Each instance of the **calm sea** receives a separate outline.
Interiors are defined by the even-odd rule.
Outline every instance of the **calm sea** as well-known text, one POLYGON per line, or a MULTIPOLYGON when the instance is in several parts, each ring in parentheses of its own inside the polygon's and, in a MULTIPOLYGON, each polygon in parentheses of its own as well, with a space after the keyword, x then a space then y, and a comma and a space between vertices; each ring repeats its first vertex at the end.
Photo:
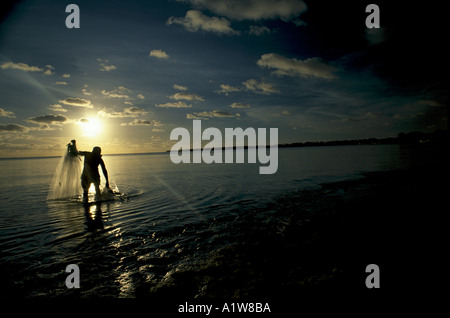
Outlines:
POLYGON ((173 164, 168 154, 122 155, 107 155, 103 157, 110 175, 110 179, 125 196, 120 200, 87 205, 74 201, 45 201, 59 158, 5 159, 0 160, 1 179, 0 184, 0 259, 2 278, 2 288, 6 296, 34 297, 69 296, 75 294, 82 297, 106 296, 113 297, 134 297, 173 289, 194 297, 210 292, 210 283, 221 274, 208 269, 218 267, 218 251, 246 240, 246 221, 251 214, 260 222, 276 222, 277 199, 300 189, 320 189, 323 183, 362 178, 361 173, 373 171, 384 171, 406 168, 423 160, 428 154, 397 145, 374 145, 279 149, 278 172, 272 175, 259 175, 259 164, 173 164), (65 269, 68 264, 78 264, 81 274, 81 289, 67 289, 65 285, 65 269), (194 276, 201 271, 202 277, 194 276))

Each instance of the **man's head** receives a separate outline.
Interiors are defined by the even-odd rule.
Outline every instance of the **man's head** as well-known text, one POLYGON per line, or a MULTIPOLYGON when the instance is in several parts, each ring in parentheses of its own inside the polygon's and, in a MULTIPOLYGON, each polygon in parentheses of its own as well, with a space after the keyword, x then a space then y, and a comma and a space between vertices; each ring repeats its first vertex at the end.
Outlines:
POLYGON ((97 146, 93 148, 92 153, 95 154, 100 155, 101 153, 101 148, 97 146))

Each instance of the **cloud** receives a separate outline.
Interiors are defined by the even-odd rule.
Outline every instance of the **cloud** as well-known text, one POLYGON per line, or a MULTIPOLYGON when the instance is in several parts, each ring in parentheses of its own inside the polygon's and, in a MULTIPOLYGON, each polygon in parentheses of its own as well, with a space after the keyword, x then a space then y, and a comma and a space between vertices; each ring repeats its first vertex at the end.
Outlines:
POLYGON ((160 123, 154 120, 151 121, 147 120, 135 119, 132 122, 128 123, 122 123, 121 126, 152 126, 150 125, 158 126, 158 124, 155 125, 155 123, 160 123))
POLYGON ((222 89, 214 91, 217 93, 222 93, 228 96, 229 93, 233 92, 237 92, 243 90, 240 88, 236 87, 226 84, 221 84, 220 87, 222 89))
POLYGON ((48 115, 44 115, 35 117, 31 117, 24 121, 26 121, 32 123, 40 124, 44 124, 51 125, 49 124, 60 125, 69 122, 69 118, 63 115, 58 115, 46 114, 48 115))
POLYGON ((13 112, 11 111, 7 111, 2 108, 0 108, 0 117, 16 118, 15 117, 15 116, 13 112))
POLYGON ((39 72, 43 71, 43 69, 36 66, 28 66, 30 65, 23 63, 19 63, 7 62, 0 65, 0 67, 3 69, 16 69, 28 72, 39 72))
POLYGON ((84 88, 81 90, 84 95, 90 96, 92 93, 90 92, 85 88, 84 88))
POLYGON ((122 118, 137 117, 141 115, 145 115, 149 113, 147 111, 143 109, 138 107, 132 106, 133 107, 128 107, 123 110, 123 112, 111 111, 110 111, 106 108, 104 108, 98 111, 97 114, 103 117, 108 118, 122 118))
POLYGON ((445 105, 435 100, 420 100, 418 103, 421 105, 425 105, 435 107, 440 107, 445 106, 445 105))
POLYGON ((107 97, 110 98, 130 99, 129 95, 126 94, 133 92, 127 88, 126 88, 123 86, 119 86, 118 88, 111 91, 102 90, 102 94, 107 97))
POLYGON ((135 116, 144 115, 148 113, 147 111, 141 108, 134 106, 130 107, 128 107, 124 109, 124 113, 129 114, 133 114, 135 116))
POLYGON ((82 93, 85 95, 91 96, 89 95, 93 94, 87 90, 88 85, 86 84, 85 83, 84 88, 81 89, 82 93))
POLYGON ((248 104, 244 104, 235 102, 236 103, 232 103, 230 106, 233 108, 248 108, 252 107, 248 104))
POLYGON ((53 72, 49 69, 47 69, 47 70, 43 72, 43 75, 50 76, 48 75, 52 75, 55 73, 53 72))
POLYGON ((15 124, 7 124, 9 125, 0 124, 0 132, 14 132, 25 133, 29 131, 30 129, 27 127, 21 125, 15 124))
POLYGON ((254 93, 259 94, 269 95, 273 93, 279 93, 280 91, 276 88, 275 88, 273 84, 267 83, 263 81, 260 82, 254 79, 250 79, 242 83, 243 87, 239 87, 233 86, 226 84, 220 84, 221 89, 214 92, 218 93, 222 93, 228 96, 232 92, 237 92, 245 90, 250 91, 254 93))
POLYGON ((233 19, 240 21, 245 20, 280 19, 286 21, 290 21, 306 11, 308 6, 301 0, 189 0, 194 6, 200 9, 206 9, 218 15, 233 19))
POLYGON ((70 78, 71 76, 72 75, 65 73, 67 74, 63 74, 62 77, 65 78, 70 78))
POLYGON ((63 108, 62 106, 58 104, 53 104, 55 105, 51 105, 47 108, 53 111, 62 112, 67 112, 67 109, 63 108))
POLYGON ((144 95, 140 94, 139 95, 138 93, 137 98, 143 100, 145 99, 144 95))
POLYGON ((65 105, 76 106, 78 107, 93 108, 93 105, 92 105, 90 100, 82 98, 67 98, 63 100, 59 100, 59 102, 65 105))
POLYGON ((272 84, 264 82, 263 81, 259 82, 254 79, 250 79, 242 83, 245 87, 246 89, 255 93, 260 94, 269 95, 273 93, 277 93, 281 92, 272 85, 272 84))
POLYGON ((338 78, 333 73, 338 69, 329 65, 319 58, 314 57, 303 60, 298 60, 294 58, 290 59, 274 53, 270 53, 268 54, 263 54, 257 62, 257 66, 271 68, 275 69, 274 74, 281 76, 286 76, 315 77, 327 79, 333 79, 338 78))
POLYGON ((103 62, 105 62, 106 63, 101 63, 99 64, 100 68, 99 69, 100 71, 104 71, 108 72, 114 70, 118 69, 117 68, 116 66, 111 64, 111 65, 104 64, 109 62, 108 60, 98 59, 97 60, 103 62))
POLYGON ((251 26, 250 27, 249 34, 259 36, 265 34, 270 34, 271 32, 271 31, 268 27, 264 26, 257 26, 253 25, 251 26))
POLYGON ((193 100, 204 101, 204 100, 201 96, 194 94, 186 93, 182 92, 178 92, 173 95, 169 97, 170 99, 181 100, 193 100))
POLYGON ((230 26, 230 21, 224 18, 214 17, 209 17, 203 14, 197 10, 190 10, 186 12, 185 17, 170 17, 167 22, 168 25, 177 24, 181 25, 187 30, 191 32, 202 31, 215 33, 232 35, 233 34, 238 34, 241 32, 233 30, 230 26))
POLYGON ((185 91, 189 88, 185 87, 187 86, 183 86, 175 84, 174 83, 173 88, 178 90, 185 91))
POLYGON ((156 50, 154 50, 150 51, 149 56, 155 57, 159 59, 168 59, 169 57, 169 56, 165 51, 158 49, 156 50))
POLYGON ((68 83, 64 81, 57 81, 53 84, 56 85, 68 85, 68 83))
POLYGON ((240 114, 238 114, 234 115, 228 112, 224 111, 223 111, 216 110, 212 111, 195 112, 192 114, 189 113, 185 115, 187 119, 202 119, 206 120, 210 118, 219 117, 223 118, 224 117, 240 117, 240 114))
POLYGON ((189 108, 193 106, 191 105, 187 105, 185 102, 179 101, 175 103, 171 102, 170 102, 163 104, 159 104, 155 105, 156 107, 171 108, 189 108))
POLYGON ((112 91, 109 92, 105 90, 102 90, 102 94, 107 97, 110 98, 118 98, 129 99, 129 95, 125 94, 122 94, 116 93, 112 91))

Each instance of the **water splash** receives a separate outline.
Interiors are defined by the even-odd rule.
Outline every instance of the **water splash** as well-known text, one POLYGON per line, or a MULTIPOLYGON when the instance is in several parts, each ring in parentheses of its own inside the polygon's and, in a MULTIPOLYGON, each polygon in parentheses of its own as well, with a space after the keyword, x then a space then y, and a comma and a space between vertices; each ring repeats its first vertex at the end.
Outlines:
POLYGON ((81 193, 81 183, 82 161, 80 157, 71 155, 69 152, 65 151, 61 158, 55 171, 53 179, 50 186, 49 192, 47 196, 47 200, 53 200, 71 198, 75 196, 79 196, 81 193))

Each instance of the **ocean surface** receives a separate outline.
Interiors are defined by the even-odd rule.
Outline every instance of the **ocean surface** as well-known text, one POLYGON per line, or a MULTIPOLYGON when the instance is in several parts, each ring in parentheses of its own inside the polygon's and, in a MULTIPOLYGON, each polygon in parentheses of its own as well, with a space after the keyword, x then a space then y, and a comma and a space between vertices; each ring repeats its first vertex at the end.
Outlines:
MULTIPOLYGON (((75 200, 46 201, 47 193, 60 158, 0 159, 0 166, 0 264, 2 276, 2 297, 57 297, 72 296, 89 298, 94 297, 147 297, 170 294, 183 298, 250 296, 266 280, 289 279, 289 272, 282 276, 269 270, 260 275, 258 265, 252 265, 251 257, 236 256, 243 249, 232 249, 250 241, 255 247, 267 228, 275 231, 269 235, 284 235, 289 230, 290 222, 281 216, 287 208, 285 198, 291 198, 289 202, 301 200, 301 193, 321 193, 324 184, 363 179, 366 172, 401 170, 432 159, 432 153, 411 147, 396 145, 375 145, 371 146, 352 146, 289 148, 279 149, 277 174, 259 175, 259 164, 173 164, 168 153, 129 155, 103 155, 112 182, 124 195, 116 200, 87 205, 75 200), (68 264, 77 264, 80 269, 80 289, 68 289, 64 283, 69 274, 64 271, 68 264)), ((287 263, 296 259, 281 256, 287 263)), ((275 269, 282 272, 282 265, 275 269)), ((267 242, 262 236, 261 243, 267 242)))

